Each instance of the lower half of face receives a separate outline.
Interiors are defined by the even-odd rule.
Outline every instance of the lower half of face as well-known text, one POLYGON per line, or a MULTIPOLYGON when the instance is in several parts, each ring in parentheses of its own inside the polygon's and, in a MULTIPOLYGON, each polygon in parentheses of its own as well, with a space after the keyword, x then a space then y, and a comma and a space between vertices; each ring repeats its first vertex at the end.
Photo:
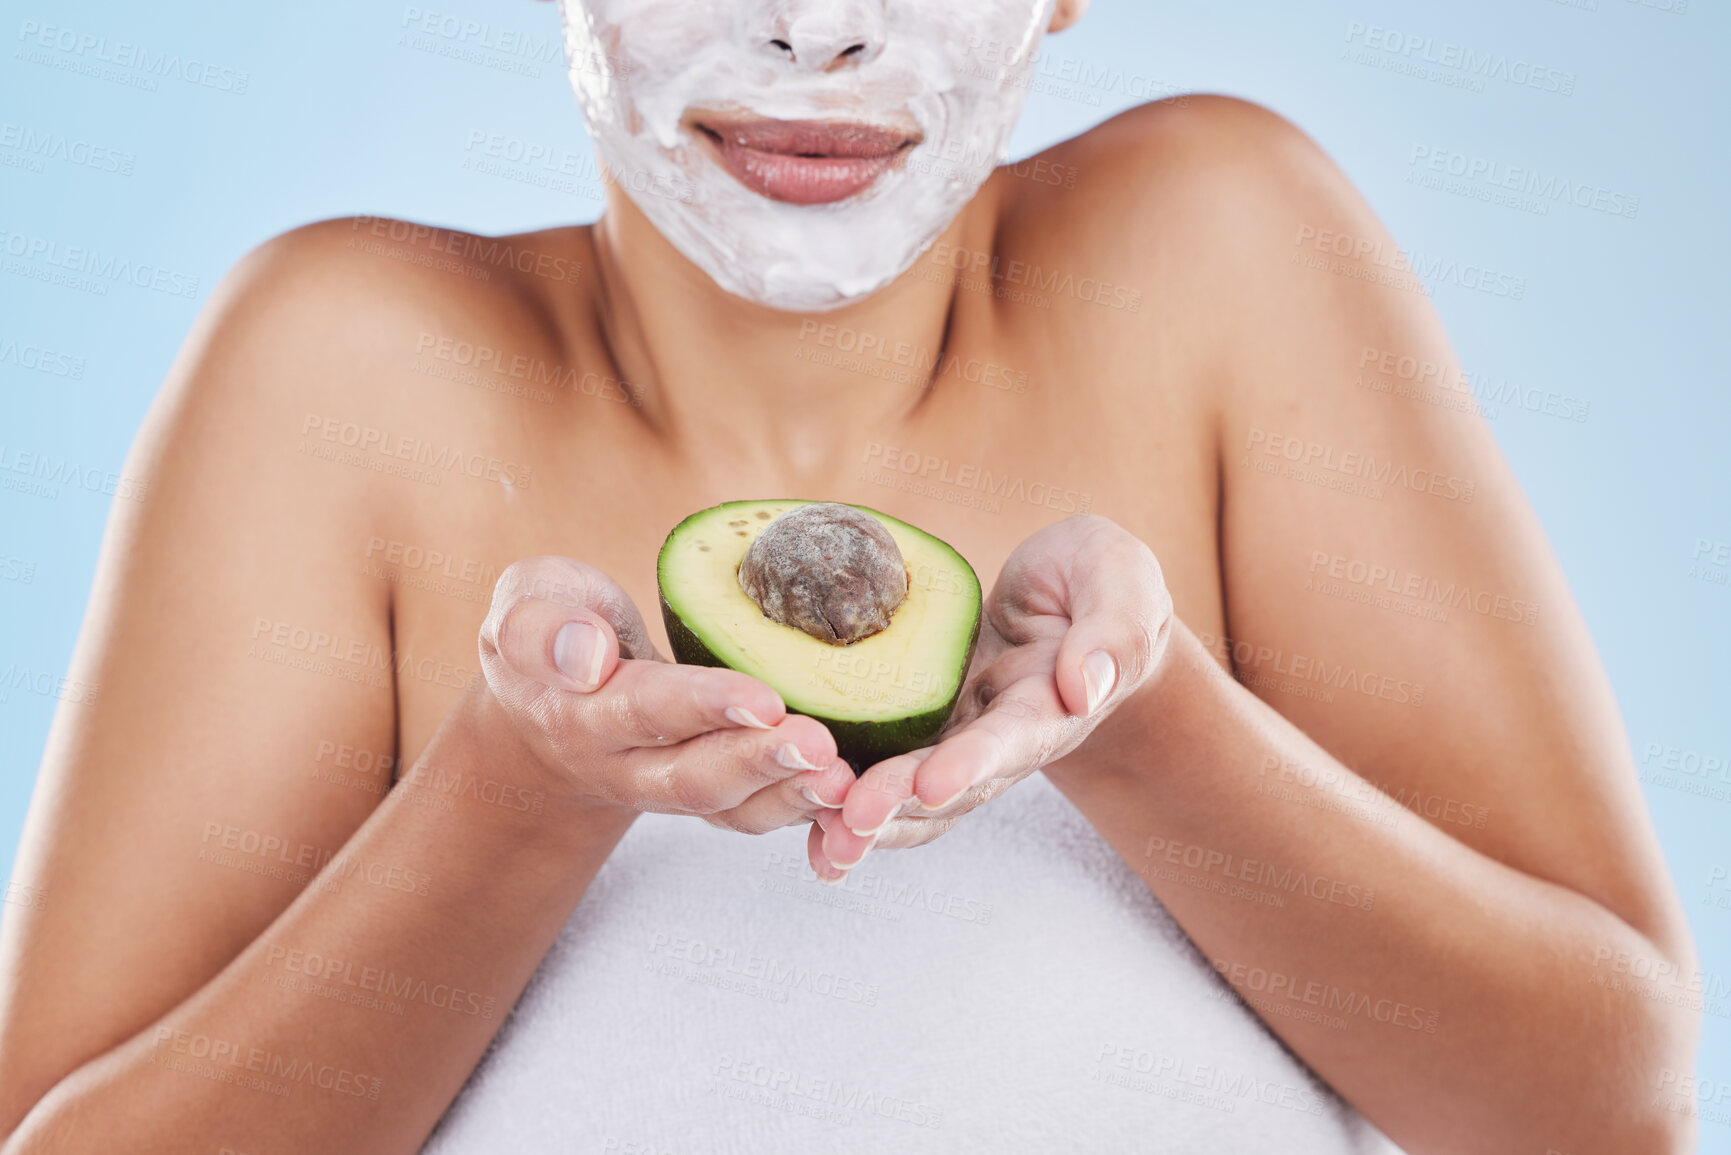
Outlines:
POLYGON ((563 0, 572 81, 603 165, 667 240, 728 292, 777 309, 823 312, 860 299, 894 280, 936 239, 1003 158, 1052 0, 714 0, 563 0))

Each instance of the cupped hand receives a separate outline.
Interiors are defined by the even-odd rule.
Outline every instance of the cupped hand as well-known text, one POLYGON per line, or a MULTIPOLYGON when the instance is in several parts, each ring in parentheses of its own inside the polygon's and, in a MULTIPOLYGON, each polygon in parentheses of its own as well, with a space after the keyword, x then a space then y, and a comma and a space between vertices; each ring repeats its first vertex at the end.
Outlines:
POLYGON ((870 849, 916 846, 938 837, 962 816, 1027 775, 1075 750, 1111 711, 1145 681, 1163 655, 1172 619, 1172 603, 1159 566, 1148 546, 1107 518, 1085 514, 1048 525, 1028 537, 1011 553, 984 604, 980 637, 955 711, 936 744, 871 765, 849 788, 840 808, 816 811, 807 850, 818 877, 835 882, 870 849))
POLYGON ((478 643, 486 687, 539 764, 548 788, 589 803, 638 811, 697 815, 718 826, 757 834, 811 819, 827 806, 836 806, 854 779, 827 729, 814 719, 788 713, 778 693, 757 679, 732 670, 670 663, 656 652, 639 613, 621 587, 596 568, 567 558, 543 557, 516 562, 501 575, 478 643))

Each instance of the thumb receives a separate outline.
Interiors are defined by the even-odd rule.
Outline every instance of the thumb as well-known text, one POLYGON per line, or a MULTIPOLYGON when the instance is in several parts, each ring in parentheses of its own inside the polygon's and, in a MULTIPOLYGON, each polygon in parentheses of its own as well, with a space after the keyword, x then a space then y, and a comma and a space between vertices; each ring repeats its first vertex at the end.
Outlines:
POLYGON ((619 663, 619 647, 615 633, 605 619, 593 612, 526 597, 505 609, 498 624, 496 646, 499 657, 518 675, 556 688, 583 693, 593 692, 605 683, 619 663))
POLYGON ((1122 539, 1075 561, 1068 574, 1070 626, 1060 644, 1054 671, 1060 697, 1071 716, 1089 717, 1139 687, 1163 654, 1172 624, 1172 604, 1156 559, 1145 544, 1120 529, 1122 539))
POLYGON ((622 657, 655 656, 639 615, 621 589, 601 571, 570 559, 545 557, 516 562, 501 575, 479 639, 483 666, 502 666, 509 674, 545 686, 581 693, 593 692, 609 679, 622 657))

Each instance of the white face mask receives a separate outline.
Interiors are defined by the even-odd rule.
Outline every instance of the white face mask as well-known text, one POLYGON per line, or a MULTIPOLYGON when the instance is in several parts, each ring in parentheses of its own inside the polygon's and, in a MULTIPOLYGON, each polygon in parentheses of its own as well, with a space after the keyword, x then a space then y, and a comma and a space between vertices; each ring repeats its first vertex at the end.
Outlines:
POLYGON ((728 292, 780 310, 824 311, 861 299, 898 277, 934 241, 1004 157, 1024 97, 1027 68, 1055 0, 560 0, 571 79, 603 163, 646 217, 676 248, 728 292))

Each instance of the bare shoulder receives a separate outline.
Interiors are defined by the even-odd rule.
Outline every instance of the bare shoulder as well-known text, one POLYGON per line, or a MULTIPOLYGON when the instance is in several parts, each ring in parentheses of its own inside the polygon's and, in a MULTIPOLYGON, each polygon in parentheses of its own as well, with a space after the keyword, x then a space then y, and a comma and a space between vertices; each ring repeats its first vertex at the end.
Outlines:
POLYGON ((447 458, 485 444, 488 457, 508 458, 523 430, 513 418, 523 406, 499 403, 502 397, 553 399, 522 367, 559 365, 571 337, 560 318, 574 315, 591 279, 586 230, 572 227, 496 238, 381 216, 320 221, 273 237, 243 258, 221 282, 186 343, 145 434, 185 407, 203 419, 174 423, 182 440, 202 429, 276 445, 312 438, 330 452, 353 451, 368 457, 366 467, 390 475, 367 491, 388 506, 402 507, 425 487, 401 485, 396 464, 371 461, 382 450, 447 458))
POLYGON ((1214 262, 1259 251, 1267 236, 1282 237, 1296 213, 1355 211, 1358 198, 1335 164, 1308 135, 1280 115, 1253 103, 1225 96, 1186 95, 1134 107, 1025 161, 1001 168, 995 178, 1003 190, 1003 218, 1010 227, 1046 232, 1081 253, 1104 260, 1145 261, 1165 253, 1177 258, 1204 253, 1214 262))
MULTIPOLYGON (((999 244, 1048 269, 1111 286, 1117 308, 1073 310, 1077 352, 1114 350, 1127 361, 1159 351, 1169 390, 1207 382, 1208 390, 1188 397, 1201 419, 1215 419, 1230 396, 1221 383, 1270 384, 1259 355, 1278 349, 1280 336, 1314 332, 1317 319, 1378 305, 1348 280, 1318 277, 1294 262, 1308 238, 1349 236, 1386 253, 1395 249, 1370 209, 1324 150, 1293 123, 1259 105, 1228 97, 1190 95, 1135 107, 996 174, 999 244)), ((1142 383, 1120 376, 1110 379, 1115 387, 1138 389, 1142 383)), ((1134 406, 1144 398, 1119 395, 1109 400, 1134 406)), ((1413 301, 1397 298, 1388 303, 1405 310, 1413 301)))
POLYGON ((345 394, 380 378, 376 369, 404 365, 453 326, 480 332, 501 324, 517 330, 546 319, 545 303, 553 288, 585 280, 583 230, 566 228, 494 238, 392 218, 353 216, 298 227, 269 240, 247 255, 224 279, 200 323, 206 338, 273 355, 305 369, 317 360, 341 369, 345 394))
MULTIPOLYGON (((1267 703, 1396 800, 1439 799, 1476 823, 1432 819, 1488 856, 1585 894, 1660 941, 1688 946, 1634 778, 1614 699, 1545 534, 1473 401, 1426 282, 1336 164, 1299 129, 1263 108, 1226 98, 1194 97, 1133 109, 1039 156, 1074 173, 1073 188, 1000 174, 1010 242, 1040 245, 1043 255, 1145 287, 1150 304, 1138 325, 1087 312, 1089 352, 1116 343, 1160 370, 1112 376, 1114 414, 1130 413, 1145 393, 1175 392, 1213 426, 1205 440, 1219 491, 1218 549, 1225 608, 1223 636, 1203 637, 1216 658, 1267 703)), ((1162 428, 1151 420, 1115 420, 1115 435, 1153 451, 1162 428)))
POLYGON ((501 485, 472 483, 512 459, 523 405, 499 405, 489 392, 415 375, 415 358, 450 348, 530 349, 552 327, 532 288, 561 269, 567 237, 490 240, 397 222, 362 220, 314 224, 263 243, 224 277, 187 338, 129 456, 125 474, 139 481, 114 502, 68 683, 101 690, 60 704, 18 854, 17 873, 55 901, 0 924, 0 965, 13 979, 0 994, 0 1134, 57 1080, 152 1022, 214 976, 301 893, 312 871, 343 845, 384 794, 399 750, 391 586, 365 570, 371 544, 417 516, 479 518, 500 504, 501 485), (369 773, 336 770, 341 751, 358 752, 369 773))

